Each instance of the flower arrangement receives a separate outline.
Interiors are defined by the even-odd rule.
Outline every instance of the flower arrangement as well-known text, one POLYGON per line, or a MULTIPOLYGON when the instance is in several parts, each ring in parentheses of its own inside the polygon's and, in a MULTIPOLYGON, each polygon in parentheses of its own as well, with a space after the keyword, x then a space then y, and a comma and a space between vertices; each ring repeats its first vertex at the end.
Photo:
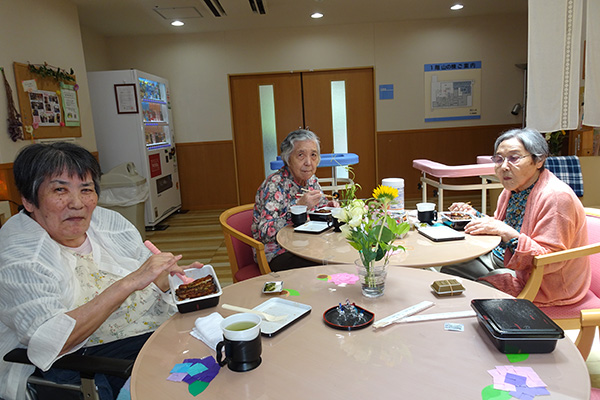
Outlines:
POLYGON ((560 155, 562 148, 563 142, 566 136, 566 130, 558 130, 560 131, 549 132, 545 133, 545 138, 548 143, 549 149, 551 155, 556 156, 560 155))
POLYGON ((403 246, 395 244, 396 240, 402 237, 410 228, 409 223, 396 221, 389 213, 391 203, 398 195, 397 189, 386 186, 379 186, 372 192, 372 198, 366 200, 354 199, 350 200, 342 207, 332 210, 333 217, 346 224, 340 228, 352 247, 359 251, 360 263, 366 270, 363 284, 371 288, 381 284, 375 276, 375 262, 382 261, 383 267, 387 266, 389 258, 394 251, 405 250, 403 246))

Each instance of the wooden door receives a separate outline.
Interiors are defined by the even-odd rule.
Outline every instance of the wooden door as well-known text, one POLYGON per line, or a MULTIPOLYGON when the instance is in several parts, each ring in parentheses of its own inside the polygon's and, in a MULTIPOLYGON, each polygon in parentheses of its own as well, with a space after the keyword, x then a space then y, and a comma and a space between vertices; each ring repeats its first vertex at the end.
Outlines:
POLYGON ((276 117, 277 144, 280 144, 287 134, 303 125, 302 107, 301 74, 297 73, 288 74, 273 74, 242 76, 230 76, 230 93, 233 123, 233 131, 238 189, 238 198, 241 205, 254 202, 256 191, 265 178, 263 151, 261 116, 259 89, 260 85, 273 85, 273 89, 276 117))
MULTIPOLYGON (((331 91, 331 81, 345 81, 348 152, 359 154, 359 164, 353 166, 356 174, 355 180, 363 187, 363 191, 357 194, 362 197, 368 197, 376 184, 374 95, 373 72, 372 68, 347 70, 235 76, 230 76, 230 90, 238 190, 238 196, 240 204, 253 202, 258 187, 265 178, 259 89, 260 85, 273 85, 277 139, 278 146, 288 133, 300 127, 305 127, 316 133, 320 137, 322 153, 333 153, 333 137, 331 91)), ((317 169, 317 177, 331 177, 331 167, 317 169)))
MULTIPOLYGON (((357 154, 360 162, 352 167, 356 175, 355 182, 359 183, 363 189, 356 196, 368 198, 376 184, 374 91, 373 68, 364 68, 346 70, 305 72, 303 74, 304 119, 306 125, 321 138, 321 153, 333 153, 333 133, 331 89, 331 83, 335 81, 344 81, 346 97, 346 117, 348 152, 357 154)), ((331 175, 331 168, 320 168, 317 172, 317 177, 326 177, 331 175)))

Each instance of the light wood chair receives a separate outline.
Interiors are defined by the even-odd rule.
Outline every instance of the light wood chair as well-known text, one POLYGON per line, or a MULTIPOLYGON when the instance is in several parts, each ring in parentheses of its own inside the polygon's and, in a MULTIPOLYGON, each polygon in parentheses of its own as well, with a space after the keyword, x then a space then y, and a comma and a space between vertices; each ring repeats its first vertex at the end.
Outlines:
POLYGON ((233 279, 234 283, 235 282, 270 273, 271 271, 266 258, 264 246, 262 242, 256 240, 252 237, 251 228, 254 204, 252 203, 231 208, 223 212, 219 218, 224 236, 233 279), (256 253, 256 262, 254 259, 253 248, 256 253))
POLYGON ((517 297, 533 301, 539 290, 543 277, 545 265, 580 257, 589 256, 592 279, 591 285, 586 296, 576 304, 562 306, 545 307, 541 309, 563 329, 567 330, 578 329, 579 333, 575 343, 585 360, 589 355, 597 328, 600 327, 600 210, 586 208, 586 215, 588 230, 588 240, 590 244, 576 248, 542 255, 534 257, 534 269, 522 292, 517 297))

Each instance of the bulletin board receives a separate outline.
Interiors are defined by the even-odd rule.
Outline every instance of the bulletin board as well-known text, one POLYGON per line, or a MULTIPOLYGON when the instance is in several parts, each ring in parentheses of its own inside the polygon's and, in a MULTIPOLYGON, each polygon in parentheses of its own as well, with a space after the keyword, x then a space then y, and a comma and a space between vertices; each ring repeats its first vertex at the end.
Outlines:
MULTIPOLYGON (((20 112, 22 117, 23 129, 23 135, 26 140, 49 138, 82 137, 80 122, 73 122, 69 122, 65 115, 64 103, 64 99, 61 95, 61 82, 57 81, 54 77, 45 77, 30 71, 28 65, 15 62, 14 67, 16 86, 16 91, 18 94, 20 112), (51 99, 50 104, 51 111, 55 111, 56 121, 52 120, 53 126, 34 125, 34 114, 38 112, 32 109, 33 105, 38 103, 31 101, 30 95, 32 95, 31 88, 26 89, 28 82, 30 85, 34 83, 37 90, 33 93, 41 92, 50 94, 51 99)), ((62 82, 67 85, 73 85, 76 94, 77 84, 76 80, 62 82)), ((79 111, 78 97, 77 95, 71 100, 76 102, 76 107, 79 111)), ((80 121, 80 114, 76 117, 80 121)), ((47 103, 46 107, 50 107, 47 103)))

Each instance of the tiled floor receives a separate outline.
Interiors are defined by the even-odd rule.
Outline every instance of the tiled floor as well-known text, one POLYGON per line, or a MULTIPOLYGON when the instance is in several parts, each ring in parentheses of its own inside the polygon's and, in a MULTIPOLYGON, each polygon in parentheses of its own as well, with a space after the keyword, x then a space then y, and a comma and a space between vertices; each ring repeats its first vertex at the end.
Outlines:
MULTIPOLYGON (((221 228, 218 220, 221 210, 212 210, 210 211, 192 211, 185 213, 177 213, 166 219, 164 223, 169 224, 169 228, 163 231, 147 232, 147 239, 151 241, 162 251, 169 251, 175 254, 184 254, 180 265, 186 265, 194 261, 209 263, 215 268, 220 282, 224 286, 232 284, 232 280, 227 253, 221 228)), ((587 361, 588 368, 593 387, 600 388, 600 344, 597 336, 592 351, 587 361)), ((574 340, 577 335, 577 331, 567 331, 567 337, 574 340)), ((407 201, 407 207, 418 201, 407 201)))

